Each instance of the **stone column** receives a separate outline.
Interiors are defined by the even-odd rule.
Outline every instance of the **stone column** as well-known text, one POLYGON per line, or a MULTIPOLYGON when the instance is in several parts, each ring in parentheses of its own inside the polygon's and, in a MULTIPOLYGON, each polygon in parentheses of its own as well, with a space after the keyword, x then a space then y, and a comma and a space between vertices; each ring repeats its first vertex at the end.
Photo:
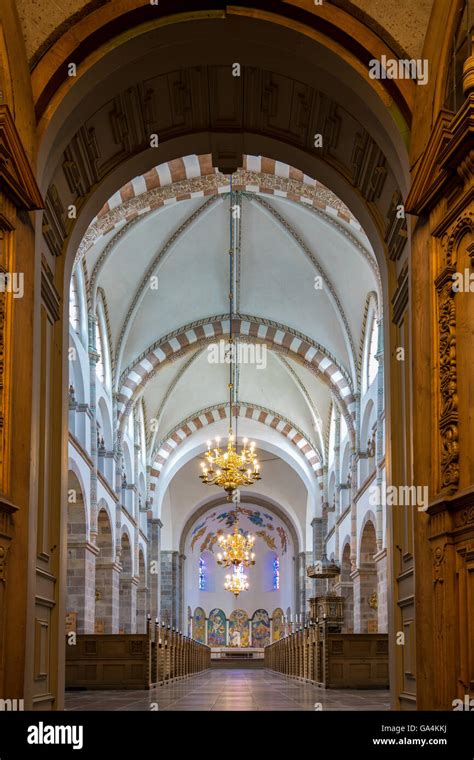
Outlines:
MULTIPOLYGON (((383 484, 383 474, 382 463, 384 458, 384 358, 383 319, 378 320, 378 344, 376 358, 379 363, 377 377, 377 422, 375 448, 377 493, 380 497, 383 484)), ((382 499, 379 498, 376 507, 376 539, 378 552, 383 549, 383 514, 382 499)))
POLYGON ((335 409, 335 432, 334 455, 335 487, 335 509, 334 514, 335 536, 335 561, 339 562, 339 518, 341 511, 341 491, 340 468, 340 442, 341 420, 341 413, 339 408, 336 404, 335 409))
POLYGON ((163 526, 162 522, 157 518, 151 518, 147 522, 149 544, 148 545, 148 575, 149 579, 148 586, 148 608, 152 621, 157 618, 161 621, 163 619, 160 601, 161 596, 160 592, 161 580, 161 530, 163 526))
POLYGON ((172 626, 176 627, 180 627, 182 615, 181 605, 182 589, 182 577, 183 573, 180 571, 185 558, 184 555, 180 555, 178 551, 161 551, 161 617, 163 621, 172 626))
MULTIPOLYGON (((300 552, 296 558, 296 572, 298 581, 298 585, 297 587, 298 591, 296 599, 296 608, 300 614, 305 611, 306 603, 306 577, 307 579, 306 571, 307 557, 306 552, 300 552)), ((311 557, 308 553, 308 565, 311 557)))
POLYGON ((374 559, 376 567, 377 577, 377 604, 378 632, 383 633, 388 632, 388 578, 387 555, 387 549, 385 547, 374 555, 374 559))
POLYGON ((117 562, 109 560, 97 560, 96 565, 96 608, 95 613, 96 629, 98 633, 118 633, 119 629, 119 583, 121 567, 117 562))
POLYGON ((357 460, 356 453, 354 450, 351 457, 351 473, 352 477, 351 484, 351 519, 350 554, 351 570, 355 571, 357 567, 357 505, 356 498, 358 489, 357 480, 357 460))
POLYGON ((182 630, 183 626, 184 588, 184 564, 186 560, 186 555, 180 553, 178 560, 177 589, 176 587, 175 606, 176 611, 175 615, 179 629, 182 630))
POLYGON ((137 594, 138 580, 129 574, 121 573, 119 582, 120 594, 119 607, 120 611, 119 618, 120 618, 119 629, 128 634, 136 632, 136 616, 137 594))
POLYGON ((88 317, 89 366, 90 398, 90 457, 93 464, 90 474, 90 536, 92 544, 96 543, 98 530, 97 523, 98 516, 97 509, 97 469, 98 465, 97 442, 96 394, 96 367, 99 357, 96 346, 96 317, 93 312, 89 312, 88 317))
POLYGON ((96 558, 99 553, 99 548, 88 541, 74 541, 68 540, 67 585, 67 594, 68 606, 67 611, 77 611, 77 625, 76 630, 77 634, 94 633, 95 627, 95 608, 96 602, 95 598, 96 586, 96 558))

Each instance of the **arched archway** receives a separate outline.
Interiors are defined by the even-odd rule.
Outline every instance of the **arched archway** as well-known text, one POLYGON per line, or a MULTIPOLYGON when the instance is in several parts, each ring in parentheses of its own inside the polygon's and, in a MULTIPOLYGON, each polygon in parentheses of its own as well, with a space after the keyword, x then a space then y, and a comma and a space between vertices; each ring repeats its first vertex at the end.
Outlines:
POLYGON ((98 553, 96 563, 95 621, 95 632, 100 633, 117 633, 119 628, 118 609, 118 603, 119 581, 118 568, 115 562, 115 557, 112 524, 107 507, 99 504, 97 523, 97 543, 98 553))
POLYGON ((353 582, 351 575, 351 555, 350 538, 347 536, 342 543, 343 548, 341 558, 340 566, 341 570, 340 577, 340 583, 336 585, 336 591, 339 585, 340 591, 338 591, 345 599, 344 631, 348 633, 354 632, 354 605, 353 582))
POLYGON ((378 602, 377 571, 374 556, 377 551, 375 520, 367 517, 360 537, 358 569, 352 573, 354 601, 354 632, 378 632, 378 602))
POLYGON ((123 530, 120 543, 121 551, 120 559, 121 561, 121 567, 119 591, 119 632, 126 633, 135 633, 136 629, 137 595, 137 589, 136 580, 133 576, 133 562, 131 541, 128 532, 123 530))
POLYGON ((70 618, 70 629, 79 634, 93 632, 95 617, 95 601, 94 597, 95 583, 95 552, 88 540, 88 523, 87 506, 82 485, 75 471, 69 470, 68 475, 68 509, 67 572, 67 590, 66 611, 70 618))
MULTIPOLYGON (((347 55, 322 34, 316 36, 311 12, 304 12, 297 24, 286 7, 274 19, 258 13, 250 20, 243 11, 240 19, 230 11, 226 19, 203 21, 197 37, 207 43, 198 48, 191 28, 171 29, 173 45, 166 65, 156 60, 156 76, 169 77, 175 58, 180 60, 181 78, 172 84, 179 93, 177 118, 168 130, 153 121, 153 106, 149 110, 144 134, 130 125, 123 87, 134 89, 140 80, 138 67, 126 66, 141 48, 144 56, 151 55, 161 35, 159 27, 154 40, 135 27, 130 28, 130 45, 107 56, 97 55, 96 69, 85 53, 77 90, 69 82, 62 91, 68 94, 61 105, 55 102, 50 89, 63 79, 60 65, 51 66, 53 57, 48 56, 35 74, 35 98, 43 136, 39 165, 41 186, 48 201, 44 233, 51 255, 54 283, 61 296, 68 281, 74 253, 89 222, 115 190, 156 165, 156 152, 147 147, 150 130, 157 130, 163 138, 160 142, 160 160, 179 160, 182 155, 212 153, 217 167, 227 170, 237 167, 244 141, 248 152, 277 158, 324 182, 338 193, 361 221, 373 243, 384 275, 384 303, 390 303, 394 288, 396 261, 400 258, 405 240, 403 225, 396 222, 396 208, 407 188, 407 158, 396 122, 409 123, 413 90, 412 83, 386 83, 395 102, 396 120, 387 107, 387 94, 380 83, 371 84, 356 54, 355 45, 348 45, 347 55), (215 103, 220 101, 220 73, 214 65, 224 66, 235 48, 233 39, 248 38, 251 64, 243 71, 241 101, 251 104, 253 87, 259 107, 246 112, 255 114, 254 123, 240 122, 240 114, 224 114, 224 123, 199 123, 191 129, 192 116, 182 104, 188 102, 206 104, 210 92, 215 103), (211 86, 202 102, 192 96, 197 50, 200 63, 211 86), (105 121, 110 120, 117 139, 97 139, 100 131, 93 121, 102 109, 105 121), (80 210, 74 228, 65 218, 64 207, 73 204, 80 210), (346 149, 346 161, 340 164, 339 146, 350 133, 352 150, 346 149), (327 143, 320 153, 314 151, 314 134, 321 133, 327 143), (177 39, 184 29, 192 42, 184 52, 177 39), (297 113, 285 102, 284 90, 303 108, 297 113), (126 73, 117 66, 117 80, 113 82, 112 71, 121 55, 126 73), (76 148, 79 143, 87 159, 83 167, 78 159, 76 148), (281 51, 301 49, 301 56, 282 56, 281 51), (278 118, 283 112, 287 128, 284 136, 278 118), (285 31, 282 19, 286 13, 291 16, 285 31), (360 93, 356 98, 350 92, 355 82, 360 93), (94 87, 94 80, 108 83, 102 89, 94 87), (115 100, 109 111, 105 92, 115 100), (306 63, 318 60, 320 70, 306 63), (338 92, 338 101, 331 98, 330 92, 338 92), (317 80, 325 82, 322 89, 317 88, 317 80), (107 153, 107 142, 116 153, 107 153), (212 51, 212 61, 207 60, 207 51, 212 51), (386 274, 391 269, 391 283, 386 274)), ((55 387, 63 387, 63 368, 58 357, 51 370, 55 387)), ((370 50, 376 42, 372 33, 359 20, 356 24, 370 50)), ((64 428, 55 434, 52 449, 59 453, 64 428)), ((62 345, 60 318, 50 338, 62 345)), ((50 372, 46 361, 38 362, 38 372, 50 372)), ((63 400, 53 399, 60 420, 63 400)), ((345 34, 353 41, 348 24, 344 25, 345 34)), ((327 16, 336 27, 332 7, 327 16)), ((386 41, 381 47, 391 53, 386 41)), ((148 71, 145 59, 140 64, 148 71)))

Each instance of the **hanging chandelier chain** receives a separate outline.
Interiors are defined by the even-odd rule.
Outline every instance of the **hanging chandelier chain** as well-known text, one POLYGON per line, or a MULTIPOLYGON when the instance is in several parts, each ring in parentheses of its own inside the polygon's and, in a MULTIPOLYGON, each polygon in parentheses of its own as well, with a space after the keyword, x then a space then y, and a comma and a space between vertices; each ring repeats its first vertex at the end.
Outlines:
POLYGON ((228 502, 232 501, 235 491, 243 486, 251 485, 261 479, 260 468, 255 450, 255 442, 248 444, 248 440, 244 438, 240 451, 237 443, 238 415, 237 403, 238 365, 238 355, 234 339, 234 327, 233 322, 236 284, 235 279, 235 264, 236 244, 238 237, 236 230, 236 221, 240 215, 240 205, 235 204, 235 196, 232 177, 230 175, 229 234, 229 288, 228 292, 229 302, 229 378, 228 382, 229 402, 229 434, 226 448, 220 448, 220 438, 216 437, 216 446, 208 440, 208 449, 205 455, 206 461, 201 463, 202 472, 200 478, 205 485, 216 485, 226 490, 228 502), (236 418, 234 431, 233 419, 234 413, 236 418))

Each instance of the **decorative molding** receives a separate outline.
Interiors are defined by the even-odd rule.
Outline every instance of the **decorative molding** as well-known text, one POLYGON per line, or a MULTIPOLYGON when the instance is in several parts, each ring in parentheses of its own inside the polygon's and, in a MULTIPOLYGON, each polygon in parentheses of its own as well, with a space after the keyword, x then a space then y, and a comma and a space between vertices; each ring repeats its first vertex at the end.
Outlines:
POLYGON ((450 492, 457 490, 460 476, 459 459, 458 429, 459 415, 458 411, 457 372, 456 320, 455 293, 453 289, 453 276, 457 269, 458 258, 457 253, 458 245, 465 235, 474 233, 474 213, 470 210, 457 220, 443 240, 445 253, 444 260, 444 269, 435 281, 438 296, 439 348, 440 397, 439 402, 439 426, 441 438, 440 463, 441 475, 441 489, 450 492))
POLYGON ((51 318, 54 322, 59 321, 61 314, 61 298, 54 284, 54 276, 49 266, 46 258, 43 253, 41 263, 41 295, 43 304, 45 305, 51 318))
POLYGON ((397 284, 397 288, 392 298, 392 322, 398 326, 401 326, 409 301, 409 288, 408 263, 406 263, 399 274, 397 284))
MULTIPOLYGON (((466 181, 466 177, 472 176, 472 151, 474 127, 474 92, 470 92, 463 105, 456 115, 441 109, 427 146, 416 172, 405 206, 407 212, 417 215, 428 214, 444 196, 453 196, 466 181)), ((450 210, 454 220, 458 213, 455 207, 450 210)))
MULTIPOLYGON (((243 164, 244 134, 269 134, 275 140, 314 156, 314 133, 320 133, 324 136, 322 156, 326 163, 345 176, 348 183, 372 205, 379 219, 390 250, 400 251, 406 240, 406 232, 393 222, 394 200, 401 194, 396 179, 382 151, 368 131, 341 105, 313 86, 276 72, 251 66, 244 66, 240 80, 241 96, 235 100, 228 98, 228 89, 219 75, 216 65, 184 67, 178 71, 156 73, 150 86, 150 80, 135 83, 96 106, 96 110, 72 137, 54 171, 47 194, 44 227, 46 240, 54 256, 61 252, 73 225, 67 214, 67 207, 73 204, 79 209, 99 184, 124 162, 149 149, 149 134, 158 133, 167 142, 191 133, 210 133, 213 150, 207 171, 210 176, 201 178, 215 192, 214 165, 223 161, 227 150, 232 168, 243 164), (349 124, 352 144, 348 146, 340 137, 348 133, 349 124), (134 116, 134 108, 147 116, 138 123, 134 116), (232 132, 232 140, 222 133, 224 123, 226 132, 232 132), (169 98, 163 100, 158 93, 169 92, 169 98)), ((166 174, 165 181, 148 173, 144 177, 147 189, 170 184, 170 175, 166 174)), ((171 162, 181 182, 188 180, 182 158, 171 162)), ((190 198, 191 193, 184 183, 181 197, 190 198)), ((121 195, 113 201, 115 206, 121 205, 121 195)), ((351 214, 346 214, 348 225, 351 221, 351 214)), ((137 212, 130 210, 129 220, 137 212)), ((133 181, 125 188, 133 188, 133 181)), ((171 194, 177 200, 174 189, 171 194)))
POLYGON ((0 108, 0 184, 1 192, 8 196, 18 209, 29 211, 38 210, 44 208, 44 203, 10 111, 8 105, 2 104, 0 108))

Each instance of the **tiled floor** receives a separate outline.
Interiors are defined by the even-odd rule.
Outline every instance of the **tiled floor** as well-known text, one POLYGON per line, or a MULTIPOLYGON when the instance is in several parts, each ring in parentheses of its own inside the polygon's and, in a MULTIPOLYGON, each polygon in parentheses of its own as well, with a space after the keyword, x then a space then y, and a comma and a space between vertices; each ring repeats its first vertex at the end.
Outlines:
POLYGON ((241 710, 296 711, 321 709, 325 710, 374 711, 389 709, 389 692, 384 690, 324 690, 312 685, 288 679, 265 670, 221 669, 208 671, 186 680, 149 691, 124 691, 66 692, 66 710, 106 710, 140 711, 153 709, 179 711, 220 711, 241 710), (322 707, 316 707, 319 702, 322 707))

